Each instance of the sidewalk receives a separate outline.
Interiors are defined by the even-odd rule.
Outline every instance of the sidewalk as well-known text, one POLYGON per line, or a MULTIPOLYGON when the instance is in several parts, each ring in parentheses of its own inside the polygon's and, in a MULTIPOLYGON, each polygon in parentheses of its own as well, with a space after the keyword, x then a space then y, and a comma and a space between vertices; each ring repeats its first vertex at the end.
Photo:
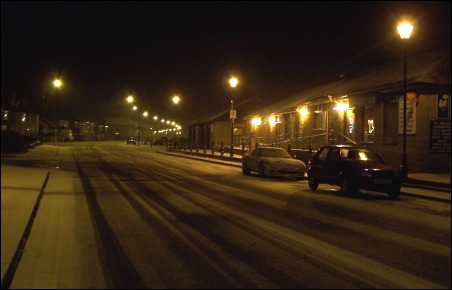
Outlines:
POLYGON ((90 221, 90 212, 78 173, 72 167, 72 156, 67 148, 48 145, 41 145, 23 154, 2 154, 1 173, 1 263, 2 289, 37 289, 86 288, 93 287, 97 289, 108 288, 99 267, 100 262, 96 243, 96 233, 90 221))

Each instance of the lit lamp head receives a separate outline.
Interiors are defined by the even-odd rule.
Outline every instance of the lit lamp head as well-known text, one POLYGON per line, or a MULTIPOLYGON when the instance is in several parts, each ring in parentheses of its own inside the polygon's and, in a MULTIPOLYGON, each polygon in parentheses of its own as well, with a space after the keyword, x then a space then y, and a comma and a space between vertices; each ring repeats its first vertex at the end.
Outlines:
POLYGON ((230 78, 229 82, 231 87, 234 88, 236 87, 238 83, 238 79, 234 77, 233 77, 231 78, 230 78))
POLYGON ((411 34, 413 30, 413 26, 406 22, 404 22, 397 27, 398 31, 399 34, 401 39, 409 39, 411 34))
POLYGON ((178 104, 180 101, 180 97, 178 96, 174 96, 172 99, 172 100, 174 104, 178 104))
POLYGON ((53 83, 54 87, 59 88, 62 86, 62 81, 59 79, 55 79, 53 83))

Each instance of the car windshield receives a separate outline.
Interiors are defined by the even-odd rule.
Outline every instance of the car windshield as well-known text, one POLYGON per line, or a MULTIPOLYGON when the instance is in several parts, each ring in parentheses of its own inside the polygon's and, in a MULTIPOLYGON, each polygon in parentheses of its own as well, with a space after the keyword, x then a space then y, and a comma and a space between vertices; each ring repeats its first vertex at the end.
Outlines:
POLYGON ((282 149, 273 148, 270 148, 266 149, 262 149, 261 152, 261 157, 265 157, 280 158, 291 158, 291 157, 288 153, 288 152, 282 149))
POLYGON ((344 148, 342 149, 341 150, 341 156, 342 158, 346 158, 358 161, 373 162, 383 162, 379 156, 373 152, 369 150, 365 149, 350 149, 344 148))

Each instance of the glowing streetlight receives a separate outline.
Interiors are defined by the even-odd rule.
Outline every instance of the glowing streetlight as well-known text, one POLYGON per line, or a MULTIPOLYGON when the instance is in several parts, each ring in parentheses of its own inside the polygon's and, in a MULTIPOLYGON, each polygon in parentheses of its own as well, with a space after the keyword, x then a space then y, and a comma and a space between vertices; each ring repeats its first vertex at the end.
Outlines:
MULTIPOLYGON (((39 110, 41 120, 47 118, 55 117, 52 115, 59 111, 59 102, 56 103, 54 99, 47 97, 46 99, 46 93, 50 92, 52 88, 55 91, 59 90, 63 86, 63 82, 58 78, 56 78, 52 81, 46 78, 42 84, 42 99, 39 105, 40 106, 39 110)), ((39 133, 41 137, 44 135, 46 130, 43 126, 39 126, 39 133)))
POLYGON ((406 147, 406 128, 407 122, 406 118, 407 114, 406 110, 407 108, 407 63, 406 44, 411 35, 413 28, 411 24, 404 22, 397 27, 400 37, 403 43, 404 64, 403 79, 403 137, 403 144, 402 167, 402 173, 404 178, 407 178, 408 171, 406 147))
POLYGON ((61 80, 59 79, 55 79, 53 82, 54 87, 56 88, 60 88, 63 84, 61 80))
POLYGON ((173 103, 177 105, 180 101, 180 97, 178 96, 174 96, 172 99, 173 103))
MULTIPOLYGON (((231 127, 231 146, 230 157, 233 157, 234 139, 233 132, 234 134, 234 120, 236 117, 236 110, 234 110, 234 104, 233 106, 234 100, 234 95, 232 91, 231 98, 231 107, 230 111, 231 127)), ((229 81, 231 88, 235 89, 238 83, 238 79, 235 77, 231 77, 229 81)))

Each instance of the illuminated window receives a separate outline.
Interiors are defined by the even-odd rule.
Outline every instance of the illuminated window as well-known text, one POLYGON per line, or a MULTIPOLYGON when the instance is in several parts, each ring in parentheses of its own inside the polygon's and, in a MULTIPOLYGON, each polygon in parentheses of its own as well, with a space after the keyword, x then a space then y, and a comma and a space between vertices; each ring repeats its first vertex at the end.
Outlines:
POLYGON ((372 108, 368 108, 366 107, 364 111, 364 117, 363 122, 364 122, 363 126, 364 134, 364 141, 367 142, 374 142, 375 140, 375 130, 377 127, 377 125, 375 121, 375 116, 374 109, 372 108))
POLYGON ((349 117, 348 128, 349 134, 353 134, 354 126, 354 119, 353 117, 349 117))
POLYGON ((373 119, 369 119, 367 120, 368 126, 368 132, 369 134, 373 134, 373 133, 375 129, 374 125, 374 121, 373 119))

